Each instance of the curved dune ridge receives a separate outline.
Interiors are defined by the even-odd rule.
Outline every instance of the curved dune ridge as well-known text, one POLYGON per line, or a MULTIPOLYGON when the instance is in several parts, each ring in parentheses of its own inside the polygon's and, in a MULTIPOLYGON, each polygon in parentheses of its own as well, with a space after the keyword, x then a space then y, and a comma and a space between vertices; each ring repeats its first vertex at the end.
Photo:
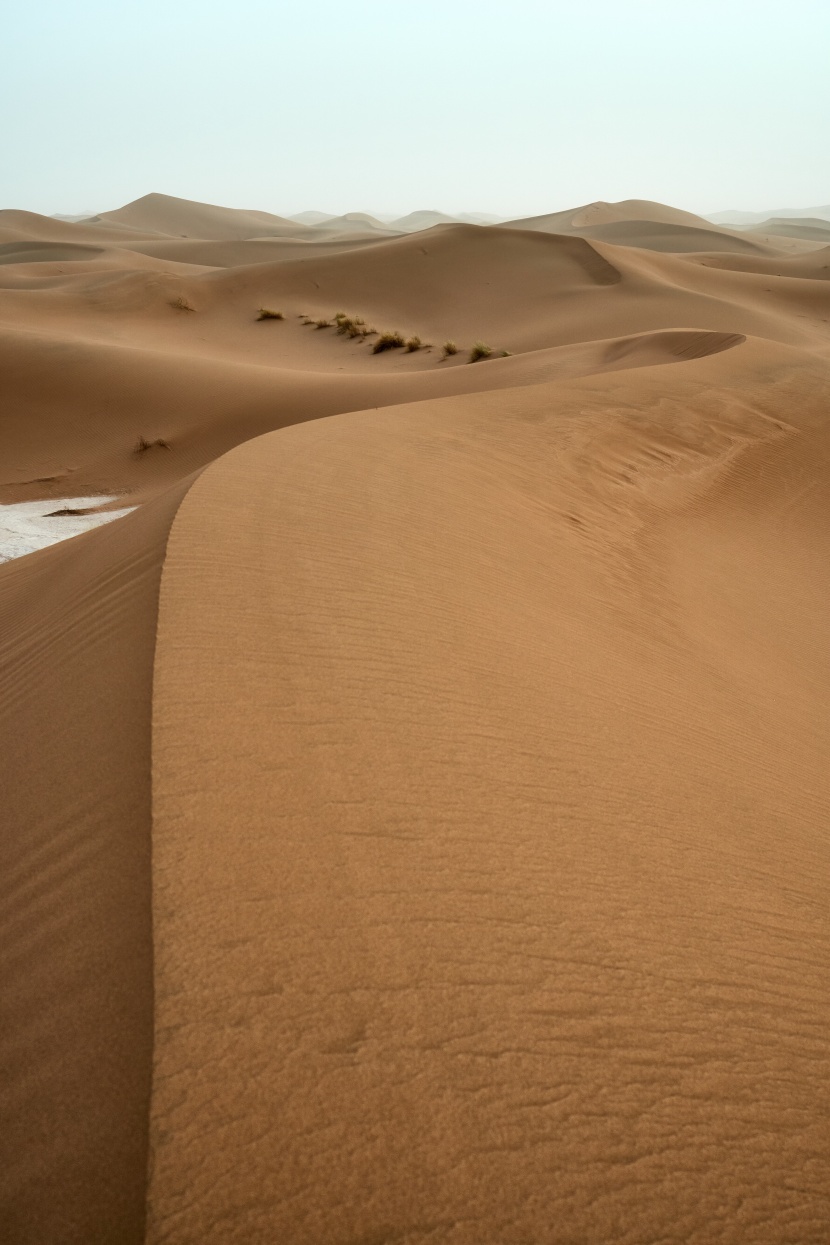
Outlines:
MULTIPOLYGON (((525 1245, 531 1242, 822 1244, 830 1235, 827 879, 828 774, 828 287, 821 253, 671 253, 532 229, 457 225, 248 265, 244 242, 207 236, 226 262, 184 265, 104 239, 74 260, 86 223, 58 222, 66 235, 37 233, 0 270, 0 355, 6 381, 1 501, 108 494, 139 508, 103 527, 0 566, 0 777, 4 805, 0 1052, 2 1240, 15 1244, 525 1245), (421 349, 372 352, 372 342, 313 324, 338 312, 421 339, 421 349), (493 356, 466 362, 479 337, 493 356)), ((193 235, 213 212, 176 210, 193 235)), ((675 210, 652 210, 657 233, 675 210)))

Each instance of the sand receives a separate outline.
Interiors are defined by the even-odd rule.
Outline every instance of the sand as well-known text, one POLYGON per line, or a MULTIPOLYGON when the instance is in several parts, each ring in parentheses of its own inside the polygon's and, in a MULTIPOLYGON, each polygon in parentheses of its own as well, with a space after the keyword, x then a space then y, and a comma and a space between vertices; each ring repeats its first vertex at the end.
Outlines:
POLYGON ((4 922, 2 1051, 4 1239, 9 1241, 461 1245, 591 1242, 808 1243, 828 1240, 828 817, 827 496, 830 468, 827 250, 812 240, 736 235, 659 204, 588 205, 549 228, 447 224, 399 236, 312 240, 250 234, 261 219, 155 196, 93 222, 32 224, 28 244, 97 247, 96 254, 27 258, 24 213, 14 213, 21 256, 0 266, 0 354, 5 374, 3 504, 107 496, 127 517, 0 566, 4 922), (371 343, 302 323, 342 311, 433 345, 373 355, 371 343), (583 231, 635 225, 638 238, 595 239, 583 231), (295 247, 251 263, 251 244, 295 247), (495 355, 470 366, 467 351, 480 338, 495 355), (198 264, 172 257, 179 244, 198 247, 198 264), (258 321, 259 306, 281 309, 284 320, 258 321))

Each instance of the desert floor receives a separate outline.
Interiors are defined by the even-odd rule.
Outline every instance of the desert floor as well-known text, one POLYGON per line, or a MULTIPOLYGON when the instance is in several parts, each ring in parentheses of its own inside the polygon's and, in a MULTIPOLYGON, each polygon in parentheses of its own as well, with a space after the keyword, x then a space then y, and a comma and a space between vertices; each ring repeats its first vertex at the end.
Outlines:
POLYGON ((648 201, 604 204, 498 226, 446 222, 410 233, 356 214, 314 226, 153 195, 84 223, 0 211, 1 503, 23 516, 0 559, 0 643, 2 1240, 12 1245, 824 1245, 830 1238, 830 931, 828 925, 830 690, 830 224, 733 231, 648 201), (32 553, 54 509, 131 513, 32 553), (373 354, 382 332, 421 342, 373 354), (492 353, 470 364, 474 342, 492 353))

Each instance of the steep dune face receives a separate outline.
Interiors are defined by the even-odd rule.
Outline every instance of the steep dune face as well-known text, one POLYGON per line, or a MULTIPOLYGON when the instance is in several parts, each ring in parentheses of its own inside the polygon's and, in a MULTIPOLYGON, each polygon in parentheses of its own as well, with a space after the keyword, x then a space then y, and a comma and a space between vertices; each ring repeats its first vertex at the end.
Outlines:
POLYGON ((445 225, 405 236, 269 235, 265 217, 150 196, 123 220, 79 225, 10 212, 0 216, 0 412, 4 441, 0 502, 102 493, 141 507, 107 527, 0 567, 0 786, 3 792, 2 1236, 17 1245, 224 1245, 228 1243, 482 1245, 570 1242, 824 1245, 830 1232, 824 1168, 830 1133, 826 923, 828 784, 827 531, 830 290, 825 249, 770 236, 747 252, 691 216, 638 201, 576 209, 554 229, 445 225), (340 311, 420 339, 425 348, 372 354, 372 342, 314 326, 340 311), (702 250, 660 250, 657 239, 699 234, 702 250), (173 238, 167 230, 192 209, 202 234, 173 238), (625 246, 579 234, 628 230, 625 246), (494 356, 468 365, 477 338, 494 356))

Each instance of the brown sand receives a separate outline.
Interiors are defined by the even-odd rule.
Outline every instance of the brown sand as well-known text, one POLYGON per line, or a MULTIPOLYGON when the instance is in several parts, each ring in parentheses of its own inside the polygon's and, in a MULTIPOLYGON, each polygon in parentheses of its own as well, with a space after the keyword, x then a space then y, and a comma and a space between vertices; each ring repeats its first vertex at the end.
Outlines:
POLYGON ((87 224, 31 228, 28 242, 99 247, 94 256, 7 262, 0 269, 0 355, 7 383, 2 501, 109 490, 152 499, 127 519, 0 568, 7 933, 3 943, 4 1238, 14 1242, 289 1242, 293 1245, 481 1245, 596 1242, 811 1243, 830 1236, 828 1054, 827 504, 830 289, 822 250, 729 249, 727 230, 698 252, 664 253, 665 228, 698 229, 680 213, 640 203, 571 212, 591 227, 652 221, 652 246, 591 241, 574 231, 457 226, 251 265, 200 204, 190 223, 200 263, 189 265, 105 237, 81 242, 87 224), (433 343, 433 351, 370 353, 371 347, 300 322, 342 310, 433 343), (447 336, 514 352, 472 366, 437 349, 447 336), (285 321, 257 322, 259 305, 283 309, 285 321), (136 451, 138 436, 168 444, 136 451))

